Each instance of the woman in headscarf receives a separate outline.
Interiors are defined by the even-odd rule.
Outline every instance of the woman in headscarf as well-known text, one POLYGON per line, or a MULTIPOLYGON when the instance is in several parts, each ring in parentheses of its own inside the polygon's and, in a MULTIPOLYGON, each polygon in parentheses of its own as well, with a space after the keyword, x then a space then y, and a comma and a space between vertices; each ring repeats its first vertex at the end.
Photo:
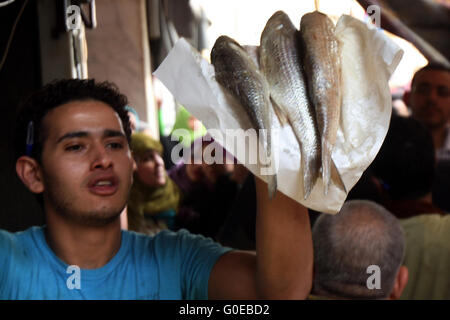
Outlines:
POLYGON ((130 192, 130 196, 128 204, 128 229, 149 234, 154 234, 163 229, 173 229, 180 199, 180 192, 178 187, 168 176, 164 167, 164 162, 161 157, 163 150, 161 143, 144 133, 134 133, 131 139, 131 148, 136 164, 136 169, 134 173, 134 181, 130 192))

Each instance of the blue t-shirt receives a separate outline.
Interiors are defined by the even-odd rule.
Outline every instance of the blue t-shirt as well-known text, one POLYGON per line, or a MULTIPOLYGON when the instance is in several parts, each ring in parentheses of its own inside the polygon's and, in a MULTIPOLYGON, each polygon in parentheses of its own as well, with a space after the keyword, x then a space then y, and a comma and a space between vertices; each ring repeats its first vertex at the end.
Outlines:
POLYGON ((57 257, 49 247, 45 239, 43 227, 32 227, 25 231, 14 233, 0 230, 0 299, 170 299, 207 299, 209 276, 213 266, 220 256, 232 249, 223 247, 208 238, 191 234, 185 230, 177 232, 163 231, 152 237, 129 231, 121 231, 121 246, 116 255, 103 267, 96 269, 80 269, 75 266, 70 266, 57 257))

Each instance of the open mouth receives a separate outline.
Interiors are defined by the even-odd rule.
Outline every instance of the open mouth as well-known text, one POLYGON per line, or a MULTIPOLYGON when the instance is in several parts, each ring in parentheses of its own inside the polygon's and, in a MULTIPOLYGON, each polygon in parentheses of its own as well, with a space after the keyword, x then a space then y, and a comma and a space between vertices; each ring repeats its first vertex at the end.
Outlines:
POLYGON ((100 177, 93 180, 88 184, 88 188, 90 192, 96 195, 105 196, 113 195, 117 190, 118 188, 118 181, 116 177, 111 176, 109 177, 100 177))

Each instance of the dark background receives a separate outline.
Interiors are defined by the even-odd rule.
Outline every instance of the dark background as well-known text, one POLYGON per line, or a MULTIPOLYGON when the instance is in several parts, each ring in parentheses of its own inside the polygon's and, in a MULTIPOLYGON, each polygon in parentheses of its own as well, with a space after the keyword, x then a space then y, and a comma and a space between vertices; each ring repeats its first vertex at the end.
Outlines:
MULTIPOLYGON (((0 157, 0 229, 5 229, 11 231, 23 230, 32 225, 39 225, 44 223, 44 218, 41 210, 34 197, 25 187, 18 178, 15 172, 15 168, 13 152, 13 136, 16 113, 19 103, 32 92, 41 86, 41 77, 39 47, 39 39, 36 1, 29 1, 25 8, 16 28, 6 61, 0 73, 0 157)), ((23 0, 18 0, 8 6, 0 8, 0 56, 3 57, 13 25, 23 4, 23 0)))

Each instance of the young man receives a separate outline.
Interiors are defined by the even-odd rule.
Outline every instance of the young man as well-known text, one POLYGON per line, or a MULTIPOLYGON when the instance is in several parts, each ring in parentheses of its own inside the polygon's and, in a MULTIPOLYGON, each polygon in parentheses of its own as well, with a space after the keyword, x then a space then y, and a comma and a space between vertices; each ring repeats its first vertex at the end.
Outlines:
POLYGON ((405 92, 404 101, 411 109, 413 118, 424 124, 428 128, 432 134, 438 160, 450 160, 450 132, 449 128, 450 122, 450 68, 441 65, 429 64, 416 72, 413 78, 410 92, 405 92))
POLYGON ((61 80, 46 86, 31 98, 20 114, 16 138, 17 157, 16 168, 17 174, 30 191, 41 197, 46 218, 46 227, 34 227, 19 233, 0 232, 0 298, 7 299, 207 299, 300 299, 308 296, 312 283, 312 242, 307 209, 280 193, 270 201, 265 183, 256 178, 258 208, 257 219, 257 252, 232 251, 200 236, 194 236, 182 231, 177 233, 164 231, 153 237, 121 230, 119 216, 125 206, 132 181, 132 159, 129 147, 130 128, 126 109, 126 98, 108 83, 97 84, 92 80, 61 80))
POLYGON ((449 194, 450 186, 450 68, 439 64, 429 64, 415 73, 413 78, 410 92, 405 92, 404 101, 410 108, 412 112, 412 117, 426 126, 432 134, 437 159, 435 179, 433 187, 433 202, 442 209, 450 212, 450 198, 449 194))

